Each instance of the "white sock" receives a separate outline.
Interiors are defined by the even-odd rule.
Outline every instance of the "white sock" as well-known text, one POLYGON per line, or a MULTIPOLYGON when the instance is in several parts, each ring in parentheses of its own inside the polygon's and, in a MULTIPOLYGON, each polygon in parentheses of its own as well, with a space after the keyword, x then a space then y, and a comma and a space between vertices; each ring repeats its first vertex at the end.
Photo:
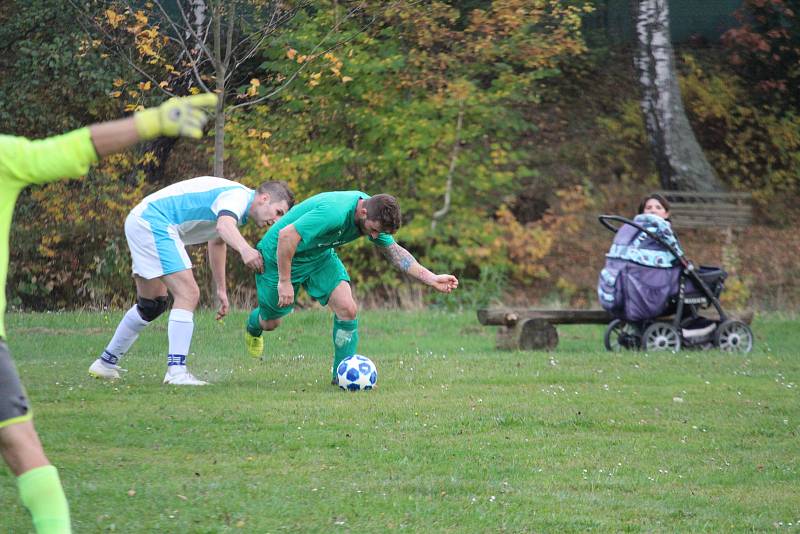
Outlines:
POLYGON ((189 351, 194 326, 193 321, 193 312, 181 309, 172 309, 169 316, 168 329, 169 350, 168 353, 168 371, 172 374, 180 372, 186 372, 185 361, 189 351))
POLYGON ((123 318, 120 322, 112 338, 100 359, 105 363, 111 365, 116 365, 119 359, 127 352, 138 337, 142 329, 150 323, 142 319, 138 311, 136 304, 128 310, 123 318))

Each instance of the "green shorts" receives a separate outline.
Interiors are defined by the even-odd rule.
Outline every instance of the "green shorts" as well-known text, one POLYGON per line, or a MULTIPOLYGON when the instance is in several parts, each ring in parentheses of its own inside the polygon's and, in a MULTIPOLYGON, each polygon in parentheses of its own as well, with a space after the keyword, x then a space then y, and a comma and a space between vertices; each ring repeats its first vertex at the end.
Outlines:
MULTIPOLYGON (((306 263, 292 263, 292 282, 296 297, 301 286, 307 292, 309 296, 323 305, 327 305, 330 295, 342 281, 350 282, 350 278, 343 264, 336 254, 331 251, 330 255, 325 255, 317 261, 306 263)), ((293 310, 293 305, 278 308, 278 274, 276 262, 265 257, 264 262, 265 268, 264 273, 255 274, 259 311, 259 315, 262 320, 278 319, 287 315, 293 310)))

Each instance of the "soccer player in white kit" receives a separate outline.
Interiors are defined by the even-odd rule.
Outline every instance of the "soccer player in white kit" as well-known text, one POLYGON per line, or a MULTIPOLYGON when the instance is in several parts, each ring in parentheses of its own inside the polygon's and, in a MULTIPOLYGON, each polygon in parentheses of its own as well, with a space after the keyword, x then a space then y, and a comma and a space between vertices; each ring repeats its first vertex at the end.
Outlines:
POLYGON ((194 328, 193 313, 199 301, 199 289, 193 275, 191 262, 184 246, 207 242, 211 269, 220 305, 217 314, 218 320, 226 315, 229 307, 225 277, 226 250, 228 245, 238 252, 247 267, 260 273, 263 269, 262 255, 243 238, 237 227, 251 219, 260 227, 270 226, 288 211, 294 203, 293 195, 284 181, 263 182, 255 192, 241 184, 221 178, 206 176, 178 182, 148 196, 130 212, 125 222, 125 232, 132 259, 132 269, 137 291, 137 303, 129 309, 119 324, 113 337, 101 355, 90 365, 89 374, 97 378, 120 379, 119 360, 130 348, 143 328, 166 311, 168 290, 175 299, 169 316, 167 370, 163 383, 177 385, 206 385, 205 381, 198 379, 187 370, 186 361, 194 328))

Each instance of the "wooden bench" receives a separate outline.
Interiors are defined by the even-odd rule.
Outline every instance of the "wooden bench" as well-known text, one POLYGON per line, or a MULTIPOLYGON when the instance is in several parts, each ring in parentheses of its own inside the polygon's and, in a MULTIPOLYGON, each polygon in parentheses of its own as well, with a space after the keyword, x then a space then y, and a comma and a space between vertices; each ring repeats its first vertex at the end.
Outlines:
POLYGON ((585 310, 575 309, 555 310, 498 308, 498 309, 479 309, 477 313, 479 322, 483 325, 493 325, 501 327, 497 330, 496 343, 497 348, 511 350, 552 350, 558 345, 558 336, 555 324, 607 324, 614 318, 604 310, 585 310))
MULTIPOLYGON (((494 308, 495 309, 478 309, 477 314, 479 322, 486 326, 499 326, 496 337, 496 348, 507 350, 554 350, 557 346, 559 340, 555 324, 601 324, 606 325, 614 318, 604 310, 565 309, 561 310, 494 308)), ((751 309, 728 315, 728 318, 739 320, 750 326, 755 314, 751 309)), ((699 315, 719 322, 719 317, 713 308, 701 311, 699 315)), ((672 319, 666 317, 659 319, 668 322, 672 319)))
POLYGON ((674 191, 658 191, 670 202, 670 216, 673 228, 736 228, 749 226, 752 222, 752 197, 750 193, 709 193, 674 191))

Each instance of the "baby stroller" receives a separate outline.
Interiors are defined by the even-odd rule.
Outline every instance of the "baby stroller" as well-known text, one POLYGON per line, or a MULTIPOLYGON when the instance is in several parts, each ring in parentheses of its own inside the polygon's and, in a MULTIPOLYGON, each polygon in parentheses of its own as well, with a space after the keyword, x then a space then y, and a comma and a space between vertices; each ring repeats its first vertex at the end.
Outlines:
POLYGON ((720 305, 719 299, 728 273, 719 268, 702 266, 697 268, 686 259, 667 222, 654 215, 640 215, 634 220, 612 215, 603 215, 598 218, 602 224, 616 234, 598 281, 598 296, 601 304, 614 318, 607 326, 604 338, 605 348, 610 351, 619 351, 623 349, 676 352, 683 348, 718 348, 723 351, 749 353, 753 346, 753 334, 748 325, 738 320, 729 318, 720 305), (719 319, 708 319, 698 312, 711 306, 715 308, 719 319))

